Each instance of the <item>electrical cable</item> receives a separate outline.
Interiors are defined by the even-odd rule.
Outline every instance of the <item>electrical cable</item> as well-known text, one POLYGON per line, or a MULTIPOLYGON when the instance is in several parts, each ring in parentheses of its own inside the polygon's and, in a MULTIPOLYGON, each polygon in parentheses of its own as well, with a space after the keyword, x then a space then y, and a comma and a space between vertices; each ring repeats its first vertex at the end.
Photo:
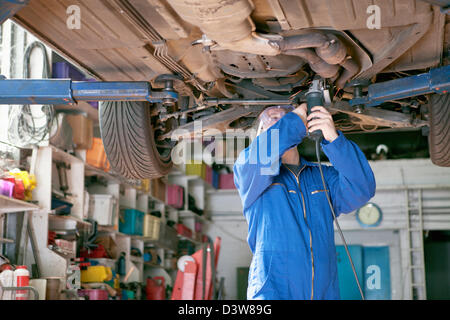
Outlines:
POLYGON ((360 293, 363 301, 365 298, 358 279, 354 265, 353 261, 349 252, 346 241, 343 234, 336 217, 333 206, 329 197, 327 187, 326 189, 326 184, 323 173, 322 166, 320 158, 320 148, 319 150, 320 139, 316 139, 315 142, 315 147, 317 160, 319 165, 319 169, 326 197, 330 208, 333 215, 334 220, 342 241, 344 245, 345 250, 349 259, 354 276, 360 293))
MULTIPOLYGON (((41 110, 44 115, 40 117, 33 115, 30 105, 23 105, 19 106, 12 106, 10 113, 10 120, 8 126, 8 140, 16 142, 24 147, 26 146, 38 144, 43 141, 50 132, 56 119, 54 109, 52 105, 42 105, 41 110), (46 122, 40 126, 35 125, 37 121, 46 122)), ((35 41, 27 46, 24 54, 23 69, 23 77, 27 80, 30 76, 30 59, 32 51, 36 48, 41 49, 43 56, 43 67, 42 78, 50 78, 50 69, 46 47, 41 42, 35 41)))

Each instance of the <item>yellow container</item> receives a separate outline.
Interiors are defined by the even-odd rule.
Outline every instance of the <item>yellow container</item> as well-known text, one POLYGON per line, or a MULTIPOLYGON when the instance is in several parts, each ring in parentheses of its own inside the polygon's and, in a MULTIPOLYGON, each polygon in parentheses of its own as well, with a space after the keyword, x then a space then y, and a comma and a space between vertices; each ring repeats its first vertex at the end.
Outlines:
POLYGON ((206 164, 203 162, 195 161, 193 161, 189 163, 186 163, 186 175, 192 175, 199 176, 204 179, 206 178, 206 164))
POLYGON ((149 214, 146 214, 144 218, 144 228, 143 233, 144 237, 148 238, 152 240, 158 240, 159 238, 161 220, 160 218, 149 214))
POLYGON ((110 281, 112 278, 112 272, 110 267, 100 266, 90 266, 85 270, 81 270, 81 282, 86 283, 100 283, 106 281, 110 281))

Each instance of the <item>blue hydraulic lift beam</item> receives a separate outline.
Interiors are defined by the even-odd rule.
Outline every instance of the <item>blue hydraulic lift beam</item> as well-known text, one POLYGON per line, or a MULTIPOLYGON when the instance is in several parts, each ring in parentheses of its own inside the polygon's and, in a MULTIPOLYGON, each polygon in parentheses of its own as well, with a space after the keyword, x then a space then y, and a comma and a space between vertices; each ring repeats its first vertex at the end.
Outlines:
POLYGON ((12 104, 16 104, 20 105, 24 104, 63 105, 73 104, 79 101, 148 101, 152 103, 162 102, 166 99, 178 100, 178 94, 173 91, 152 91, 149 82, 93 82, 73 81, 69 79, 12 79, 10 80, 0 80, 0 104, 7 105, 12 104))
POLYGON ((446 66, 433 69, 426 73, 373 84, 368 86, 368 91, 367 95, 360 98, 355 98, 349 101, 350 106, 359 105, 364 105, 367 107, 373 107, 389 101, 402 99, 425 94, 433 93, 444 94, 450 91, 450 66, 446 66))

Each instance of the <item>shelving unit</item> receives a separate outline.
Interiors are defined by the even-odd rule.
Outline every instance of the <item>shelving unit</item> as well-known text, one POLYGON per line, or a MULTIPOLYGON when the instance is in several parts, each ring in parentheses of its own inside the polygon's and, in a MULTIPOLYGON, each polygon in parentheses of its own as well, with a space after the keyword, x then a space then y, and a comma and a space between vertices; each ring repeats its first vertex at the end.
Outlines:
MULTIPOLYGON (((119 212, 120 208, 136 209, 145 213, 156 211, 161 212, 161 226, 165 228, 168 220, 174 223, 182 223, 194 231, 196 223, 210 223, 210 218, 206 216, 200 216, 188 209, 188 196, 190 192, 195 198, 197 207, 204 209, 204 194, 216 190, 200 177, 184 175, 183 168, 175 167, 166 179, 167 183, 181 185, 185 191, 185 207, 177 209, 167 204, 149 192, 144 191, 131 181, 127 181, 111 172, 107 172, 86 163, 86 152, 82 151, 71 154, 52 146, 38 148, 36 156, 36 177, 38 186, 33 193, 33 199, 37 201, 39 205, 2 197, 0 197, 0 207, 18 211, 29 211, 40 210, 39 223, 34 223, 40 235, 39 250, 46 252, 43 259, 44 273, 49 276, 65 277, 71 256, 47 248, 47 239, 48 231, 53 229, 62 230, 71 230, 76 229, 88 231, 92 230, 92 223, 87 221, 88 215, 87 194, 106 194, 113 195, 118 201, 112 226, 97 225, 98 235, 108 235, 114 240, 117 246, 117 251, 125 253, 127 273, 134 267, 128 282, 144 282, 147 276, 164 275, 169 285, 173 285, 176 274, 176 269, 166 267, 165 257, 176 255, 178 248, 178 241, 189 241, 196 247, 203 243, 197 239, 179 235, 169 242, 161 235, 158 240, 148 237, 124 234, 119 231, 119 212), (51 207, 52 192, 60 187, 55 162, 64 162, 67 166, 67 181, 70 195, 67 199, 73 206, 70 215, 63 215, 55 214, 51 207), (143 255, 147 247, 155 249, 158 255, 160 264, 144 261, 143 256, 139 257, 131 255, 131 248, 138 248, 143 255), (91 184, 85 188, 85 177, 97 176, 102 179, 97 183, 91 184)), ((66 284, 62 280, 61 287, 66 284)))
POLYGON ((33 211, 41 209, 38 205, 28 202, 11 198, 1 195, 0 196, 0 214, 3 213, 12 213, 16 212, 33 211))

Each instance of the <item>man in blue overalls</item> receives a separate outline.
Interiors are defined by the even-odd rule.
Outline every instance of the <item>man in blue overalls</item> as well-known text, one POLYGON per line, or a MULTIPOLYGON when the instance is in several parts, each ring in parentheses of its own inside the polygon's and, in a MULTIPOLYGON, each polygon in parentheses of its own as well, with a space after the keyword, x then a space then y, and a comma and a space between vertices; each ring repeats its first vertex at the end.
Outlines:
POLYGON ((375 181, 373 173, 364 155, 356 144, 346 139, 342 132, 337 132, 331 114, 323 107, 317 106, 312 109, 311 115, 307 116, 305 103, 294 110, 281 106, 267 108, 260 116, 260 133, 247 149, 242 151, 234 166, 235 183, 241 198, 245 217, 248 223, 248 243, 253 254, 249 275, 249 283, 247 293, 247 299, 297 300, 316 299, 340 299, 337 272, 336 252, 334 238, 333 217, 325 192, 329 194, 336 216, 356 210, 372 198, 375 193, 375 181), (307 161, 299 155, 297 147, 307 135, 307 131, 312 132, 316 130, 322 130, 324 138, 321 143, 322 149, 333 166, 324 166, 323 171, 327 189, 324 189, 318 165, 307 161))

